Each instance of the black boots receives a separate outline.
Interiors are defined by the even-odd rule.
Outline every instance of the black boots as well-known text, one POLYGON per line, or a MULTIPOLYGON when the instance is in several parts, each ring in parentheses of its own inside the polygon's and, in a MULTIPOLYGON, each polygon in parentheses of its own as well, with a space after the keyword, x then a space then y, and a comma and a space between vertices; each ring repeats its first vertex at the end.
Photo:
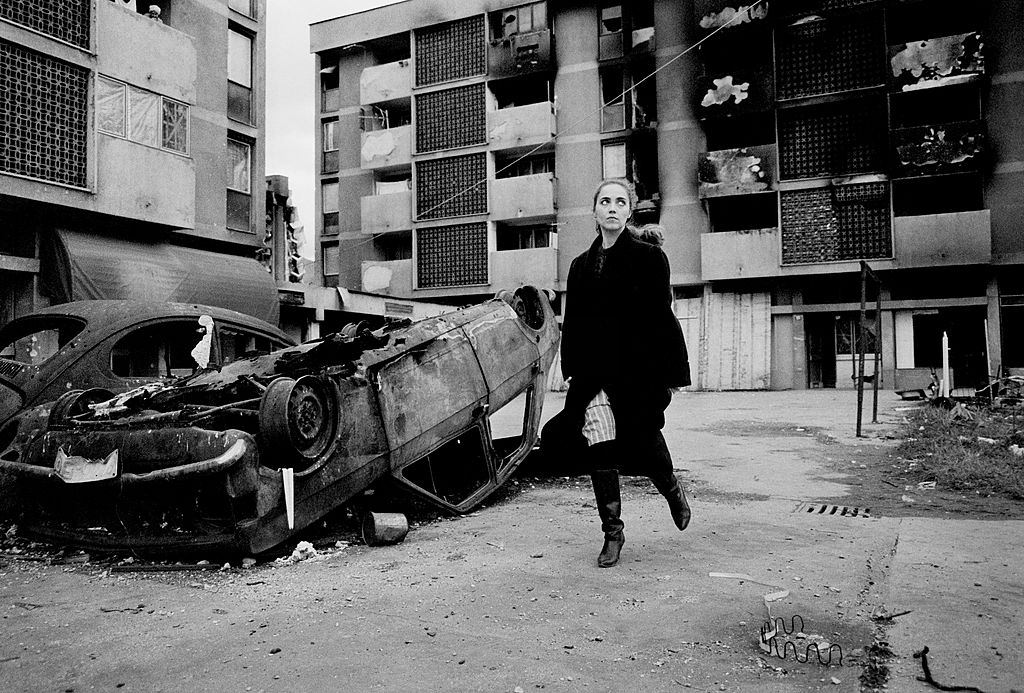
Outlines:
POLYGON ((619 479, 619 472, 614 469, 603 469, 590 472, 597 506, 602 525, 602 530, 605 534, 605 541, 601 552, 598 558, 598 566, 603 568, 613 566, 617 564, 624 541, 623 524, 620 518, 621 502, 619 479))
POLYGON ((689 523, 691 515, 690 509, 684 493, 674 473, 671 473, 650 478, 657 489, 667 500, 673 520, 679 530, 685 530, 689 523))

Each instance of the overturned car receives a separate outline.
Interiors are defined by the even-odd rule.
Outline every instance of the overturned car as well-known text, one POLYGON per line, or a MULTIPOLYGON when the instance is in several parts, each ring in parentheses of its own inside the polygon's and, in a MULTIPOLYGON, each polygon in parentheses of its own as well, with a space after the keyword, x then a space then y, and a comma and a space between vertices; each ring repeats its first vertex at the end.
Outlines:
POLYGON ((506 481, 533 446, 538 434, 546 375, 557 350, 558 330, 547 295, 534 287, 527 287, 472 307, 404 326, 369 331, 356 326, 320 340, 202 371, 169 384, 153 383, 117 396, 100 389, 69 391, 53 404, 45 425, 19 436, 0 452, 0 471, 12 476, 22 526, 41 538, 86 548, 127 549, 151 552, 217 550, 254 554, 268 550, 383 479, 391 480, 446 510, 463 513, 473 508, 506 481), (491 424, 515 409, 517 436, 497 437, 491 424))

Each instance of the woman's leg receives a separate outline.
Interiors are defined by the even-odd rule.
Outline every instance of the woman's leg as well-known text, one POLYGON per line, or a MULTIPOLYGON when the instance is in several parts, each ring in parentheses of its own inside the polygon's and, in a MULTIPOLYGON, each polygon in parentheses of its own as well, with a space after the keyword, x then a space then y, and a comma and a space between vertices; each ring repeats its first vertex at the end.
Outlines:
POLYGON ((684 493, 675 474, 671 456, 662 433, 658 431, 654 438, 652 446, 651 457, 652 468, 650 474, 650 478, 657 489, 667 500, 673 520, 679 530, 685 530, 689 523, 691 515, 690 509, 684 493))
POLYGON ((598 559, 598 567, 610 567, 617 564, 624 541, 624 524, 620 518, 621 508, 621 498, 619 478, 619 472, 616 466, 615 441, 593 444, 589 449, 592 465, 591 477, 602 530, 605 536, 604 544, 598 559))

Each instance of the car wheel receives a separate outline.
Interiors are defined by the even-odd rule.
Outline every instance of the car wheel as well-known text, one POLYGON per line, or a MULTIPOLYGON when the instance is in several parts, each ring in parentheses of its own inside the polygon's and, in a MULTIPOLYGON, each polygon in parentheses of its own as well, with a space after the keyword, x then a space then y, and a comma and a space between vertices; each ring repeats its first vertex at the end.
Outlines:
POLYGON ((306 375, 296 380, 282 377, 271 382, 262 396, 259 413, 261 436, 269 454, 264 462, 266 466, 278 468, 290 466, 299 469, 307 468, 329 449, 336 435, 338 411, 333 386, 328 380, 315 376, 306 375))
POLYGON ((72 390, 65 393, 58 398, 51 409, 47 422, 47 427, 64 424, 72 417, 86 413, 90 405, 106 401, 114 397, 113 393, 103 388, 92 388, 85 390, 72 390))

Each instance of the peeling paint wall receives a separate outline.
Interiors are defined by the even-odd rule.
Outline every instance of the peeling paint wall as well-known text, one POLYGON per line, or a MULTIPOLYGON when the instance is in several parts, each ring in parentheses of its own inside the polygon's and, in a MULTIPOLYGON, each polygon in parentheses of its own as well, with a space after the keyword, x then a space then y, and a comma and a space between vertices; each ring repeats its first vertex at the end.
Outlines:
POLYGON ((982 37, 979 33, 969 32, 964 34, 942 37, 908 43, 890 58, 890 62, 893 76, 902 91, 907 91, 942 86, 975 78, 985 72, 982 37))
POLYGON ((741 148, 707 152, 700 155, 698 170, 698 175, 701 197, 713 197, 758 192, 768 190, 770 180, 765 162, 748 149, 741 148))
POLYGON ((699 24, 704 30, 712 30, 722 27, 729 28, 738 26, 758 20, 766 19, 769 11, 769 2, 762 2, 759 6, 753 7, 740 5, 736 8, 726 7, 720 11, 707 13, 701 18, 699 24))
POLYGON ((701 106, 707 108, 713 106, 722 105, 728 103, 732 98, 737 105, 748 97, 749 82, 734 83, 734 78, 731 74, 724 77, 713 80, 714 88, 708 90, 701 103, 701 106))

